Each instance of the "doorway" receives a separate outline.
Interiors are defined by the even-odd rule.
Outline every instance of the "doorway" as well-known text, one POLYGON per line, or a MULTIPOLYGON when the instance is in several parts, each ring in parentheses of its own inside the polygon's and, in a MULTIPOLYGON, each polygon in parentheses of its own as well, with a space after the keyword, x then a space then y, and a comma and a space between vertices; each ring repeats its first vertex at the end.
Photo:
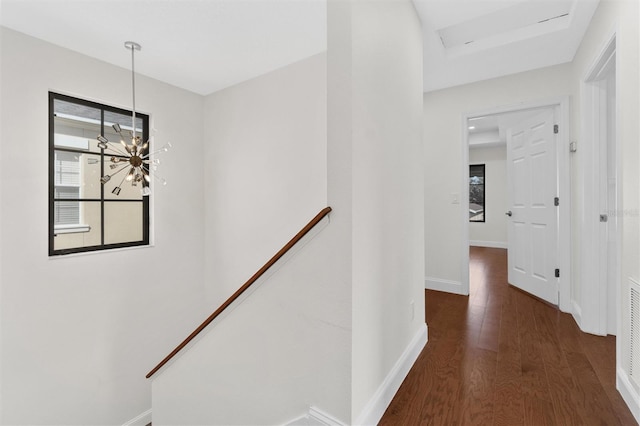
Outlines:
POLYGON ((557 172, 557 112, 555 107, 545 107, 492 115, 469 118, 469 153, 470 163, 469 196, 470 246, 508 248, 508 280, 510 284, 553 305, 558 305, 557 269, 558 265, 558 239, 557 172), (497 146, 486 146, 496 144, 488 136, 493 132, 498 138, 497 146), (482 236, 488 242, 478 241, 478 236, 482 236), (487 197, 476 197, 486 192, 487 197), (476 176, 475 170, 482 171, 476 176), (479 186, 483 191, 476 191, 479 186))
MULTIPOLYGON (((543 111, 552 111, 556 133, 554 137, 556 144, 553 148, 556 179, 555 184, 555 191, 559 200, 555 222, 558 231, 555 237, 557 252, 553 265, 544 265, 552 268, 546 272, 545 278, 557 285, 555 303, 565 312, 570 310, 570 224, 570 194, 569 187, 570 177, 569 173, 568 97, 546 101, 525 103, 473 113, 463 117, 464 134, 463 152, 464 164, 470 164, 470 159, 477 163, 477 156, 469 151, 478 149, 478 138, 473 131, 480 128, 484 120, 491 120, 499 126, 493 130, 499 141, 487 141, 488 132, 483 132, 484 143, 506 146, 507 131, 527 119, 543 111)), ((463 252, 466 258, 462 260, 466 265, 466 276, 463 276, 463 285, 468 295, 469 290, 469 243, 478 244, 476 237, 470 231, 469 211, 470 207, 468 197, 462 197, 463 211, 463 252)), ((501 215, 503 223, 508 223, 508 217, 504 214, 509 212, 508 204, 490 206, 486 205, 485 221, 490 219, 492 209, 494 218, 501 215)), ((463 174, 462 193, 469 194, 469 168, 466 167, 463 174)), ((508 239, 497 244, 484 246, 508 248, 508 239)), ((487 180, 487 192, 491 181, 487 180)))
POLYGON ((620 261, 619 257, 621 237, 618 223, 620 208, 619 150, 616 134, 617 127, 616 38, 614 34, 596 59, 583 82, 583 112, 584 166, 583 172, 585 185, 584 206, 584 218, 581 231, 584 240, 581 244, 583 261, 581 282, 583 286, 580 299, 576 302, 582 315, 576 318, 582 330, 601 335, 617 335, 619 308, 620 261))

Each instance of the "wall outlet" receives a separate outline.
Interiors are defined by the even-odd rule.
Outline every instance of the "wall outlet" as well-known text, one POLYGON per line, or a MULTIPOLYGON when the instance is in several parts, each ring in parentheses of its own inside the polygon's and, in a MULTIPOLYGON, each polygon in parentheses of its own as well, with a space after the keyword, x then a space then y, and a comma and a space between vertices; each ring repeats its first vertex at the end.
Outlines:
POLYGON ((410 305, 410 319, 413 321, 415 318, 415 304, 413 300, 412 300, 409 305, 410 305))

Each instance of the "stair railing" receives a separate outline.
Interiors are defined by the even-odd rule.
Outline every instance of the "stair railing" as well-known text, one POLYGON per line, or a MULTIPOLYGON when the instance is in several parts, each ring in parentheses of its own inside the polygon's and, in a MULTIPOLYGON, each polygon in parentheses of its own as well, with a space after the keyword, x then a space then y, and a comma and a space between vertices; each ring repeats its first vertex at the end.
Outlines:
POLYGON ((152 376, 165 365, 184 348, 201 332, 212 322, 229 306, 237 299, 263 275, 325 217, 332 211, 331 207, 327 207, 322 210, 306 225, 262 267, 244 284, 223 303, 201 324, 167 356, 146 375, 146 379, 152 376))

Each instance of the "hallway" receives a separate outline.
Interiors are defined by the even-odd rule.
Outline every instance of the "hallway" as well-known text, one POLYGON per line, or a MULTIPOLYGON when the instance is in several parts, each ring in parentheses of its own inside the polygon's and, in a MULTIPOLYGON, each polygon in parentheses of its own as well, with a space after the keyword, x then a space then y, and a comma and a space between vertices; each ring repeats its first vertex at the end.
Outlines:
POLYGON ((470 253, 470 271, 471 291, 468 297, 426 290, 426 318, 429 329, 429 341, 382 418, 379 425, 543 425, 633 425, 637 424, 615 388, 615 336, 599 337, 580 332, 571 316, 508 285, 506 274, 506 250, 472 247, 470 253))

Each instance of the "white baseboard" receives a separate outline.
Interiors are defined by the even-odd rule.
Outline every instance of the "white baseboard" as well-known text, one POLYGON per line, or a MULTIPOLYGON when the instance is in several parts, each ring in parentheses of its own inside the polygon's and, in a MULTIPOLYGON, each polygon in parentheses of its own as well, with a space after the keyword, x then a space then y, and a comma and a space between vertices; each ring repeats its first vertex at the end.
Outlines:
POLYGON ((152 410, 150 409, 135 417, 122 425, 125 426, 145 426, 151 423, 152 423, 152 410))
POLYGON ((378 423, 418 357, 428 340, 428 334, 427 325, 425 324, 416 334, 385 379, 381 384, 373 396, 357 418, 353 425, 376 425, 378 423))
POLYGON ((286 426, 346 426, 346 424, 338 420, 332 416, 316 407, 310 407, 309 412, 306 414, 296 419, 286 423, 286 426))
POLYGON ((309 415, 310 419, 317 420, 315 421, 320 422, 324 425, 335 426, 344 426, 345 424, 327 413, 317 408, 312 406, 309 411, 309 415))
POLYGON ((572 311, 572 315, 579 328, 582 330, 582 310, 580 306, 576 303, 577 302, 573 300, 571 301, 572 311))
POLYGON ((571 300, 571 305, 572 309, 571 313, 578 327, 582 332, 591 334, 599 336, 607 336, 606 330, 602 330, 598 328, 598 324, 595 324, 594 321, 588 321, 588 317, 583 317, 582 310, 575 300, 571 300))
POLYGON ((442 279, 431 277, 425 277, 425 288, 431 290, 435 290, 462 295, 466 294, 462 290, 462 286, 461 282, 442 279))
POLYGON ((306 415, 300 417, 285 424, 285 426, 326 426, 326 424, 319 421, 310 417, 307 413, 306 415))
MULTIPOLYGON (((362 411, 354 425, 374 425, 378 423, 388 406, 400 387, 428 340, 428 333, 427 324, 425 324, 416 334, 369 402, 362 411)), ((332 416, 322 411, 316 407, 311 407, 308 413, 296 419, 286 423, 286 426, 345 426, 345 424, 332 416)))
POLYGON ((484 247, 491 248, 496 248, 507 249, 508 247, 506 242, 486 241, 471 240, 469 243, 470 246, 484 247))
POLYGON ((618 367, 616 377, 616 387, 620 393, 623 399, 633 415, 636 421, 640 423, 640 396, 631 383, 628 376, 624 370, 618 367))

